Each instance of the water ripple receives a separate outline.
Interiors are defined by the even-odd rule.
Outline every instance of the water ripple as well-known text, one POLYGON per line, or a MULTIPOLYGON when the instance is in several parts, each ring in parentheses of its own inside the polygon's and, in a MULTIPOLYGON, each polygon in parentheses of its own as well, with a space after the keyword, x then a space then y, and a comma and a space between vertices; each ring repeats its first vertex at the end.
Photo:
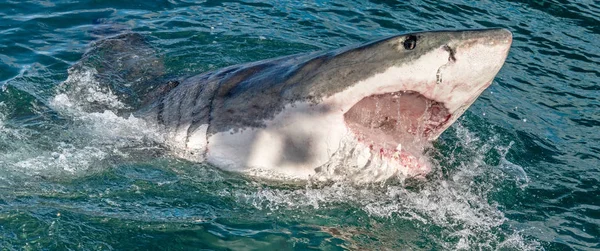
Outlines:
POLYGON ((170 248, 175 241, 182 247, 236 249, 248 244, 254 247, 292 249, 296 248, 367 249, 374 247, 425 249, 600 249, 599 161, 600 59, 600 3, 591 0, 503 1, 377 1, 280 1, 275 4, 262 1, 205 1, 183 0, 147 1, 0 1, 0 211, 0 246, 19 248, 52 248, 127 249, 145 247, 170 248), (477 28, 506 27, 514 33, 513 49, 494 83, 469 110, 462 121, 444 134, 433 154, 440 162, 439 177, 426 184, 366 188, 329 185, 317 188, 285 184, 266 184, 205 167, 153 155, 160 150, 134 134, 124 140, 110 134, 107 123, 125 136, 132 124, 108 114, 89 114, 74 120, 49 108, 49 102, 56 94, 55 87, 67 78, 67 68, 78 60, 92 41, 131 30, 145 35, 164 60, 168 73, 173 76, 198 73, 229 65, 296 53, 335 48, 403 32, 423 30, 477 28), (157 162, 145 162, 149 155, 157 162), (135 244, 123 238, 136 238, 135 244))

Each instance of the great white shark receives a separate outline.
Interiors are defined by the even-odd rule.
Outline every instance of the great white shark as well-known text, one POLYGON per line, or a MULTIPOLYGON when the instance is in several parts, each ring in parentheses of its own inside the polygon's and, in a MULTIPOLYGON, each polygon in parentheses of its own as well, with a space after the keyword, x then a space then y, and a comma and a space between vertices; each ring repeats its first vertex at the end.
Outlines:
POLYGON ((257 170, 285 177, 304 179, 314 175, 348 144, 352 145, 352 151, 360 153, 351 165, 364 166, 376 161, 408 177, 428 174, 431 164, 423 154, 424 149, 462 115, 465 111, 490 84, 504 63, 512 42, 512 33, 505 29, 485 29, 483 30, 431 31, 397 35, 367 43, 331 51, 294 55, 239 65, 171 81, 159 88, 142 109, 134 114, 159 127, 165 135, 165 144, 178 156, 192 161, 205 162, 229 171, 247 172, 257 170))

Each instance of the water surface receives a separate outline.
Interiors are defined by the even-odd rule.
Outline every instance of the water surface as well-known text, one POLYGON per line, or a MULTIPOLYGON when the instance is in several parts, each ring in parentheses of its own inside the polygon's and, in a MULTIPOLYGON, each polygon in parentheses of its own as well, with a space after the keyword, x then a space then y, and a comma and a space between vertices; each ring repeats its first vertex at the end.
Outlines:
MULTIPOLYGON (((6 250, 145 250, 151 248, 167 250, 345 250, 600 250, 600 48, 600 3, 591 0, 497 1, 280 1, 276 4, 254 1, 203 1, 177 0, 130 3, 122 1, 4 1, 0 1, 0 247, 6 250), (336 48, 404 32, 443 29, 485 28, 501 26, 514 32, 514 43, 506 63, 494 82, 455 125, 442 135, 431 154, 438 165, 427 181, 406 181, 396 180, 358 185, 348 182, 290 184, 262 180, 227 172, 199 163, 191 163, 163 155, 136 118, 120 118, 110 112, 92 113, 70 109, 60 110, 53 101, 60 95, 60 84, 68 79, 67 69, 79 60, 91 42, 126 32, 142 33, 165 61, 166 73, 175 76, 198 73, 230 65, 291 54, 336 48)), ((83 77, 75 80, 99 95, 105 94, 98 84, 83 77)))

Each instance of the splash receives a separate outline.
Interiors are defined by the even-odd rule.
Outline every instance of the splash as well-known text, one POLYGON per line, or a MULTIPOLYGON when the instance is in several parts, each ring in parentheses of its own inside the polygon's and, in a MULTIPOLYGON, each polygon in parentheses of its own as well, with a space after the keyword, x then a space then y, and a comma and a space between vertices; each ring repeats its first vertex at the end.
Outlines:
MULTIPOLYGON (((298 212, 326 211, 349 207, 356 208, 356 214, 365 214, 376 219, 383 219, 390 222, 404 222, 417 225, 409 235, 401 237, 410 240, 411 236, 421 233, 445 249, 454 250, 493 249, 500 248, 526 250, 534 250, 539 248, 539 243, 525 239, 517 231, 506 230, 507 218, 498 208, 498 204, 489 198, 495 190, 494 184, 505 182, 503 175, 495 175, 493 170, 506 168, 508 160, 502 156, 503 162, 495 166, 486 163, 486 154, 491 151, 503 150, 504 156, 512 144, 501 146, 498 140, 481 139, 457 122, 452 131, 458 140, 448 147, 460 148, 464 151, 437 152, 442 156, 444 162, 454 163, 454 169, 437 166, 426 182, 406 178, 397 172, 388 172, 385 166, 377 167, 377 163, 361 166, 341 167, 345 163, 355 163, 356 158, 361 158, 351 143, 346 144, 345 154, 337 156, 333 168, 321 170, 327 175, 316 177, 303 188, 289 189, 274 187, 261 187, 253 192, 237 191, 236 196, 242 202, 247 203, 258 209, 284 213, 293 210, 295 215, 303 215, 298 212), (422 233, 425 229, 437 229, 438 234, 422 233), (373 167, 378 170, 368 170, 373 167)), ((384 236, 389 229, 383 226, 379 229, 373 228, 352 231, 362 232, 368 236, 384 236)), ((350 246, 368 248, 351 238, 341 237, 350 242, 350 246)), ((379 247, 394 248, 394 240, 389 243, 378 243, 379 247)), ((348 229, 341 221, 339 226, 333 233, 342 232, 348 229)), ((312 213, 307 213, 312 217, 317 217, 312 213)))
POLYGON ((69 77, 60 85, 59 94, 49 101, 51 106, 58 111, 72 113, 81 113, 87 111, 98 111, 109 110, 114 111, 128 108, 124 103, 120 101, 118 96, 113 93, 106 84, 100 83, 95 77, 98 73, 94 68, 82 67, 69 69, 69 77))
POLYGON ((25 171, 31 174, 62 173, 65 171, 72 174, 84 170, 86 171, 96 162, 106 158, 107 153, 96 147, 86 146, 82 148, 78 148, 71 144, 60 142, 58 147, 54 151, 43 153, 42 154, 31 158, 16 162, 14 166, 21 168, 21 171, 25 171))
POLYGON ((158 128, 142 119, 136 117, 132 114, 126 117, 118 116, 119 110, 128 108, 120 99, 101 83, 94 78, 95 70, 90 68, 82 68, 86 70, 71 70, 69 77, 62 85, 68 86, 68 91, 64 93, 59 93, 50 100, 50 105, 54 110, 59 111, 62 115, 70 117, 76 123, 74 130, 87 134, 93 135, 95 140, 101 140, 101 143, 116 142, 114 147, 125 147, 146 142, 162 142, 163 138, 158 128), (103 108, 99 111, 89 111, 92 105, 95 109, 103 108))
POLYGON ((6 145, 11 148, 0 152, 0 164, 7 170, 12 170, 27 176, 37 176, 84 175, 93 169, 106 168, 105 162, 111 160, 132 158, 132 154, 144 154, 151 155, 161 151, 157 143, 162 141, 162 136, 156 128, 142 120, 132 115, 121 117, 117 113, 126 107, 119 97, 94 78, 95 70, 88 68, 84 70, 71 70, 68 79, 61 84, 56 95, 50 98, 48 103, 50 107, 66 120, 58 120, 46 121, 44 128, 40 131, 24 128, 10 128, 5 125, 7 106, 0 104, 0 140, 4 142, 12 142, 6 145))
POLYGON ((527 174, 522 166, 513 163, 507 160, 506 156, 511 147, 513 146, 514 142, 511 141, 508 146, 504 147, 502 146, 498 146, 494 147, 500 155, 501 159, 500 157, 499 169, 505 173, 510 179, 513 179, 517 186, 522 190, 526 188, 529 184, 530 180, 527 174))
POLYGON ((5 112, 6 108, 6 104, 4 102, 0 102, 0 135, 4 135, 6 133, 6 129, 4 123, 4 122, 6 118, 5 112))
MULTIPOLYGON (((353 136, 347 136, 342 140, 338 149, 331 157, 328 162, 316 169, 316 173, 310 180, 321 182, 328 181, 349 181, 355 184, 361 184, 384 183, 392 179, 401 182, 408 178, 415 178, 422 179, 425 174, 430 172, 431 164, 427 156, 420 154, 410 154, 401 156, 400 161, 391 161, 385 156, 378 154, 373 154, 372 150, 359 143, 353 136)), ((399 148, 397 153, 402 152, 399 148)), ((397 148, 402 147, 399 144, 397 148)))
MULTIPOLYGON (((511 162, 505 157, 513 144, 504 145, 496 138, 482 139, 457 122, 451 129, 456 140, 445 148, 462 148, 462 152, 433 150, 432 156, 420 156, 432 162, 433 170, 425 182, 408 178, 404 172, 360 148, 351 140, 344 141, 330 162, 320 168, 320 172, 307 183, 299 186, 257 185, 245 184, 241 186, 212 191, 219 196, 228 198, 232 196, 239 203, 275 214, 293 215, 302 221, 311 222, 312 218, 337 214, 327 212, 343 210, 372 221, 380 221, 385 223, 371 225, 367 228, 348 225, 342 219, 335 223, 338 227, 323 230, 333 236, 344 240, 357 249, 373 249, 379 247, 394 249, 393 243, 399 237, 409 243, 416 243, 419 235, 425 236, 438 246, 453 250, 490 249, 500 248, 528 250, 538 248, 537 244, 523 238, 520 233, 505 229, 507 220, 494 201, 489 198, 500 179, 510 177, 524 185, 530 182, 523 168, 511 162), (357 240, 355 235, 374 236, 381 239, 377 245, 370 246, 357 240), (395 223, 409 225, 406 235, 389 232, 395 223), (492 151, 497 152, 501 159, 496 166, 486 162, 486 155, 492 151), (503 176, 493 175, 493 168, 507 174, 503 176), (451 163, 453 167, 446 167, 441 163, 451 163), (437 154, 442 160, 430 159, 437 154), (408 232, 417 233, 413 240, 408 232)), ((54 125, 40 139, 32 134, 20 133, 23 140, 17 151, 2 153, 0 164, 7 164, 29 175, 73 175, 84 174, 96 168, 104 168, 104 163, 116 159, 138 161, 151 155, 150 150, 159 150, 164 140, 159 130, 147 122, 132 115, 121 117, 119 111, 127 108, 118 96, 92 76, 96 73, 91 68, 85 71, 72 71, 65 83, 74 87, 63 89, 49 101, 50 106, 68 121, 64 124, 54 125)), ((5 126, 5 115, 0 108, 0 136, 17 131, 5 126)), ((117 201, 107 200, 111 207, 122 207, 117 201)))

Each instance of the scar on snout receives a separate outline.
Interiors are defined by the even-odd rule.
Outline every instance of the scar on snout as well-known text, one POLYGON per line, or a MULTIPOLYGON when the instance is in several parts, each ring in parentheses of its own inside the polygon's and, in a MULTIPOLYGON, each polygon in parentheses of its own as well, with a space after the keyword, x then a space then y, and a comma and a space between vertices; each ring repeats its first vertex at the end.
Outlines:
POLYGON ((444 45, 443 49, 449 52, 449 56, 448 60, 452 62, 455 62, 456 61, 455 54, 455 50, 450 47, 451 46, 445 45, 444 45))

